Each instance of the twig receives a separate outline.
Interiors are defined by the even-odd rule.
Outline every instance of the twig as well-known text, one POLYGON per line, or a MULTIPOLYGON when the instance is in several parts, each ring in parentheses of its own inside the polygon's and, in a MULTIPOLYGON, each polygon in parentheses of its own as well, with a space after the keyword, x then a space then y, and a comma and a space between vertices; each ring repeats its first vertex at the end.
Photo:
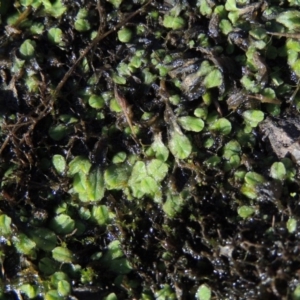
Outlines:
POLYGON ((127 101, 124 96, 120 94, 118 90, 117 85, 115 85, 114 89, 114 93, 115 97, 123 112, 125 116, 127 122, 130 128, 133 135, 135 136, 135 135, 132 123, 129 114, 131 114, 130 107, 127 101))
POLYGON ((100 32, 104 32, 104 31, 106 27, 107 21, 106 23, 107 19, 106 17, 107 15, 105 9, 101 3, 101 0, 98 0, 97 2, 97 6, 99 17, 99 23, 100 25, 99 30, 100 32))

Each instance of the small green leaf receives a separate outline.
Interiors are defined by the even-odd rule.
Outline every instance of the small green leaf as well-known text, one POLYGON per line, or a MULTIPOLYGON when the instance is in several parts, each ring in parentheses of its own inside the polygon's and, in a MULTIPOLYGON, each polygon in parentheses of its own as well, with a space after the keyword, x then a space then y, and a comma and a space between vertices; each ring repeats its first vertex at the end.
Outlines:
POLYGON ((18 74, 23 68, 25 64, 25 60, 18 59, 16 56, 15 59, 14 58, 12 69, 11 69, 14 74, 18 74))
POLYGON ((32 229, 29 231, 29 235, 32 240, 36 243, 37 247, 45 251, 50 251, 56 246, 57 240, 56 235, 51 231, 45 228, 35 228, 37 229, 32 229))
POLYGON ((288 10, 290 11, 285 11, 279 14, 276 19, 277 22, 282 24, 290 30, 295 31, 299 30, 300 28, 300 11, 298 10, 288 10))
POLYGON ((300 285, 298 285, 295 289, 292 294, 292 300, 300 300, 300 285))
POLYGON ((76 156, 69 164, 69 170, 68 174, 71 176, 77 173, 81 172, 87 175, 91 167, 91 164, 87 158, 82 156, 76 156))
POLYGON ((71 287, 69 282, 65 280, 61 280, 58 282, 57 289, 59 295, 64 297, 68 296, 71 292, 71 287))
POLYGON ((95 276, 95 272, 91 267, 87 267, 83 269, 81 269, 80 274, 81 272, 81 277, 80 279, 81 283, 86 284, 88 284, 93 281, 93 280, 95 276))
POLYGON ((26 295, 29 299, 32 299, 36 297, 37 296, 37 292, 35 287, 33 285, 29 284, 24 284, 20 286, 20 291, 26 295))
POLYGON ((266 182, 265 178, 261 175, 255 172, 247 172, 245 176, 245 179, 244 179, 246 183, 254 186, 260 184, 264 183, 266 182))
POLYGON ((60 141, 61 140, 71 132, 71 128, 68 128, 66 125, 60 124, 56 126, 51 126, 48 132, 50 137, 54 140, 56 141, 60 141))
POLYGON ((267 36, 266 29, 262 27, 256 27, 251 30, 250 30, 249 34, 256 39, 261 40, 265 38, 267 36))
POLYGON ((211 290, 206 284, 202 284, 198 289, 196 294, 196 298, 199 300, 210 300, 211 298, 211 290))
POLYGON ((41 23, 33 23, 30 28, 30 32, 34 35, 41 35, 43 33, 44 29, 44 25, 41 23))
POLYGON ((204 16, 210 17, 212 13, 212 9, 208 2, 209 1, 204 0, 200 0, 200 13, 204 16))
POLYGON ((70 114, 62 114, 59 116, 59 120, 66 124, 66 125, 75 123, 79 122, 77 121, 79 120, 70 114))
POLYGON ((179 104, 181 100, 180 95, 176 94, 177 95, 171 95, 173 96, 169 97, 169 100, 172 105, 177 105, 175 106, 179 105, 179 104))
POLYGON ((108 246, 108 251, 106 252, 101 260, 101 263, 111 271, 116 273, 117 274, 125 274, 129 273, 132 269, 129 263, 125 257, 124 259, 124 254, 121 248, 121 246, 120 242, 116 240, 116 241, 111 242, 108 246))
POLYGON ((166 175, 168 171, 168 165, 162 161, 157 159, 154 159, 147 163, 147 165, 143 162, 139 161, 135 163, 132 173, 129 180, 128 185, 131 189, 134 197, 138 198, 142 198, 145 194, 153 197, 155 201, 160 202, 162 195, 159 185, 157 183, 163 180, 166 175))
POLYGON ((244 179, 246 181, 245 182, 241 188, 241 192, 246 196, 251 199, 257 199, 258 195, 257 187, 262 184, 266 182, 265 178, 261 175, 255 172, 247 172, 244 179))
POLYGON ((63 174, 65 172, 66 168, 66 162, 65 158, 61 155, 54 155, 52 158, 52 162, 54 166, 54 167, 59 174, 63 174))
POLYGON ((52 286, 56 288, 58 287, 58 283, 62 280, 66 280, 66 281, 70 282, 70 280, 68 276, 65 272, 59 271, 56 272, 52 275, 50 279, 51 283, 52 286))
POLYGON ((165 299, 172 300, 176 300, 177 298, 175 293, 171 287, 169 285, 165 284, 162 289, 161 289, 155 293, 155 299, 158 300, 167 300, 165 299))
POLYGON ((297 52, 300 52, 300 44, 298 40, 292 39, 287 39, 286 42, 286 48, 289 50, 293 50, 297 52))
POLYGON ((99 205, 101 206, 94 206, 92 209, 92 218, 101 226, 105 225, 108 223, 109 219, 109 211, 107 207, 108 206, 103 205, 99 205))
POLYGON ((49 40, 53 43, 59 45, 61 44, 63 36, 62 30, 59 28, 53 28, 49 29, 49 30, 47 35, 49 40))
POLYGON ((242 187, 241 188, 241 193, 250 199, 254 200, 257 199, 258 195, 258 194, 257 190, 255 186, 250 184, 244 183, 242 187))
POLYGON ((52 275, 57 269, 57 263, 53 259, 46 257, 44 257, 39 261, 38 266, 39 270, 45 274, 47 276, 52 275))
POLYGON ((252 128, 257 127, 258 124, 264 120, 264 114, 262 111, 258 110, 248 110, 243 113, 243 117, 246 124, 247 125, 251 126, 252 128))
POLYGON ((213 131, 215 131, 220 134, 223 135, 228 135, 231 131, 232 127, 230 121, 229 121, 225 118, 222 118, 218 119, 211 124, 209 128, 213 131))
POLYGON ((141 67, 142 63, 142 59, 140 58, 141 57, 133 56, 129 63, 129 66, 132 67, 133 67, 137 69, 141 67))
POLYGON ((225 19, 222 19, 220 22, 219 27, 221 31, 224 35, 228 35, 232 30, 233 32, 233 28, 229 20, 225 19))
POLYGON ((84 202, 99 201, 103 198, 104 194, 104 178, 102 172, 99 167, 96 167, 87 175, 81 172, 75 174, 73 178, 73 191, 78 194, 80 200, 84 202))
POLYGON ((214 145, 215 141, 213 138, 209 138, 205 140, 204 141, 203 146, 208 149, 212 147, 214 145))
POLYGON ((54 259, 59 262, 66 263, 71 263, 72 261, 73 256, 71 251, 66 248, 62 247, 57 247, 52 250, 52 255, 53 259, 54 259))
POLYGON ((207 117, 208 113, 208 109, 206 107, 203 107, 195 109, 194 114, 197 118, 200 118, 205 120, 207 117))
MULTIPOLYGON (((112 78, 114 82, 115 83, 119 85, 125 85, 126 83, 126 78, 121 76, 116 75, 118 74, 114 74, 113 73, 112 78)), ((121 109, 118 111, 122 111, 121 109)))
POLYGON ((159 72, 159 76, 163 77, 167 76, 169 70, 168 69, 165 65, 159 64, 156 66, 156 70, 157 68, 159 72))
POLYGON ((232 171, 234 169, 240 166, 240 161, 241 163, 240 156, 238 155, 231 155, 229 159, 224 162, 224 165, 223 170, 226 172, 232 171))
POLYGON ((66 298, 64 297, 59 295, 58 291, 56 290, 49 290, 45 295, 45 300, 63 300, 66 298))
POLYGON ((157 159, 152 159, 147 165, 147 171, 148 175, 152 176, 155 180, 155 181, 160 182, 163 180, 168 172, 168 165, 162 161, 157 159))
POLYGON ((19 48, 21 55, 25 58, 30 58, 34 56, 36 46, 36 42, 29 39, 28 39, 24 41, 20 47, 20 50, 19 48))
POLYGON ((55 0, 54 2, 50 1, 42 0, 43 4, 45 7, 46 12, 48 13, 55 18, 58 18, 62 16, 67 9, 64 5, 63 6, 62 0, 55 0))
MULTIPOLYGON (((32 4, 33 0, 20 0, 20 4, 24 6, 27 6, 32 4)), ((3 5, 1 2, 1 7, 3 5)))
POLYGON ((252 93, 258 93, 260 90, 260 86, 256 81, 251 79, 248 75, 244 75, 241 79, 240 81, 247 91, 251 92, 252 93))
POLYGON ((274 90, 270 88, 266 88, 262 91, 262 95, 268 98, 272 99, 276 98, 276 94, 274 90))
POLYGON ((133 66, 129 66, 129 65, 123 62, 119 63, 119 64, 117 68, 118 75, 122 77, 131 76, 131 73, 135 71, 135 68, 133 66))
POLYGON ((11 218, 4 214, 3 213, 0 217, 0 235, 6 236, 10 234, 11 232, 11 218))
POLYGON ((29 76, 28 78, 27 76, 25 82, 29 92, 33 92, 34 93, 38 92, 39 84, 38 78, 35 76, 29 76))
POLYGON ((123 0, 108 0, 108 2, 112 4, 114 7, 118 9, 120 6, 123 0))
POLYGON ((110 242, 108 246, 108 252, 106 252, 103 258, 105 262, 106 261, 109 262, 114 259, 118 258, 122 258, 124 255, 123 251, 122 250, 120 241, 116 240, 111 242, 110 242))
POLYGON ((79 18, 81 19, 76 19, 76 20, 74 24, 75 29, 80 32, 84 32, 90 30, 91 28, 91 26, 88 20, 83 18, 79 18))
POLYGON ((13 236, 12 240, 14 245, 18 252, 22 254, 29 255, 36 246, 36 243, 27 237, 25 234, 21 233, 20 234, 13 236))
POLYGON ((286 178, 287 172, 286 174, 286 169, 283 163, 281 162, 276 162, 272 164, 270 171, 270 175, 273 179, 284 180, 286 178))
MULTIPOLYGON (((153 177, 148 175, 148 171, 144 162, 139 161, 134 164, 133 170, 128 183, 132 191, 134 197, 138 198, 142 198, 145 194, 151 196, 159 201, 161 197, 161 192, 157 183, 153 177)), ((151 173, 152 172, 150 168, 150 175, 151 173)), ((162 161, 157 160, 160 162, 162 161)))
POLYGON ((88 187, 88 182, 87 175, 86 175, 82 173, 76 173, 73 178, 73 191, 79 195, 79 199, 84 202, 88 202, 89 200, 86 192, 88 187))
POLYGON ((156 158, 160 160, 165 162, 168 158, 169 154, 169 151, 162 141, 162 139, 161 134, 155 134, 154 139, 154 141, 149 149, 147 149, 146 154, 149 156, 155 155, 156 158))
POLYGON ((170 150, 173 155, 178 159, 184 159, 188 157, 191 153, 192 151, 192 147, 191 143, 187 137, 183 134, 176 131, 175 131, 171 133, 171 137, 168 144, 170 150))
POLYGON ((142 178, 146 176, 147 176, 147 172, 145 163, 141 161, 137 161, 134 165, 130 178, 130 183, 129 184, 137 182, 142 178))
POLYGON ((94 95, 94 94, 90 96, 88 101, 90 106, 93 108, 98 109, 100 109, 104 107, 105 103, 104 99, 99 95, 94 95))
POLYGON ((210 157, 204 161, 204 164, 208 166, 210 168, 218 167, 216 166, 221 162, 221 158, 219 156, 215 155, 214 155, 210 157))
POLYGON ((119 152, 113 157, 112 161, 114 164, 118 164, 122 163, 126 160, 127 156, 126 152, 119 152))
POLYGON ((300 76, 300 59, 296 59, 298 60, 294 60, 296 61, 292 63, 290 61, 290 64, 291 66, 293 71, 295 72, 297 76, 300 76))
POLYGON ((255 211, 255 209, 250 206, 242 206, 238 208, 238 215, 244 219, 249 218, 255 211))
POLYGON ((118 299, 115 293, 110 293, 109 295, 103 298, 103 300, 118 300, 118 299))
POLYGON ((127 43, 130 42, 131 39, 133 34, 132 35, 132 31, 128 28, 124 27, 125 28, 120 29, 117 34, 118 36, 119 41, 123 43, 127 43))
POLYGON ((101 200, 104 196, 104 177, 100 168, 98 167, 94 167, 96 168, 93 168, 88 176, 87 195, 90 201, 97 201, 101 200))
POLYGON ((130 174, 131 168, 126 164, 120 164, 116 165, 112 165, 107 168, 104 173, 104 179, 106 187, 109 190, 123 190, 126 186, 127 188, 127 184, 130 174))
POLYGON ((166 28, 170 28, 174 30, 179 30, 184 28, 186 24, 185 20, 181 17, 177 17, 169 15, 166 14, 165 16, 164 14, 163 25, 166 28))
POLYGON ((169 218, 174 218, 177 214, 181 212, 184 204, 185 202, 179 194, 174 195, 176 194, 167 193, 167 197, 166 202, 162 205, 163 210, 169 218))
POLYGON ((91 216, 91 214, 90 210, 86 207, 82 207, 78 210, 80 211, 78 212, 81 219, 86 220, 88 220, 91 216))
POLYGON ((203 84, 207 89, 221 86, 223 82, 223 78, 222 74, 219 70, 215 68, 215 69, 208 74, 204 79, 203 84))
POLYGON ((197 70, 197 75, 200 77, 206 76, 207 75, 214 70, 214 67, 208 62, 210 61, 204 60, 201 64, 201 65, 198 71, 197 70))
MULTIPOLYGON (((150 195, 154 196, 158 190, 158 186, 156 182, 152 177, 148 176, 146 176, 140 180, 140 186, 136 189, 143 195, 147 194, 150 195)), ((139 193, 136 193, 136 197, 139 198, 139 193)), ((138 185, 134 186, 137 187, 137 186, 138 185)))
POLYGON ((77 14, 76 18, 79 19, 83 19, 88 17, 89 11, 85 8, 80 8, 77 14))
POLYGON ((142 76, 144 84, 148 85, 152 84, 156 79, 158 77, 154 74, 150 72, 149 68, 146 68, 142 70, 142 76))
POLYGON ((286 224, 287 230, 288 228, 289 233, 294 233, 296 231, 297 227, 297 220, 293 218, 289 218, 286 224))
POLYGON ((118 259, 112 260, 110 264, 109 265, 109 270, 117 274, 127 274, 131 272, 132 270, 132 268, 129 262, 126 258, 120 258, 118 259))
POLYGON ((74 230, 75 226, 75 221, 69 216, 65 214, 61 214, 57 216, 50 222, 50 226, 56 233, 61 234, 68 234, 72 232, 74 230))
POLYGON ((177 119, 179 124, 186 130, 189 131, 198 132, 202 131, 204 127, 204 123, 203 120, 200 119, 195 117, 187 116, 183 116, 185 117, 180 117, 177 119))
POLYGON ((228 11, 237 11, 238 9, 236 5, 236 0, 227 0, 225 5, 225 9, 228 11))

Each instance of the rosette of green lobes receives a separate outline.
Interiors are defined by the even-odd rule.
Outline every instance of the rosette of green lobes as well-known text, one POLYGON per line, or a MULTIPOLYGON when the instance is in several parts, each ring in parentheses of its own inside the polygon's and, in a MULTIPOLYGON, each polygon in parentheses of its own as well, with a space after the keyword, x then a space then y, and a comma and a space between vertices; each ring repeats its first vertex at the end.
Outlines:
POLYGON ((147 162, 138 161, 134 164, 132 172, 128 182, 130 188, 132 193, 132 196, 139 199, 145 196, 153 198, 155 202, 160 202, 162 197, 162 192, 160 186, 161 181, 164 179, 168 172, 169 166, 161 160, 153 159, 147 162))

